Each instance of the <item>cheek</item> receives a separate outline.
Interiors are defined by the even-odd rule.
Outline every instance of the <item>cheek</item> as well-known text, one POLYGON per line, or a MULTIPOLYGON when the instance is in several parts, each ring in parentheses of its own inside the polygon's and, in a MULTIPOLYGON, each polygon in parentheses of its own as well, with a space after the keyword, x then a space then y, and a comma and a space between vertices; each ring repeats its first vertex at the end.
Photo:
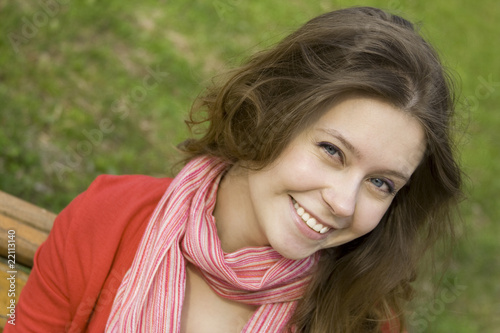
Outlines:
POLYGON ((387 210, 389 206, 388 204, 384 204, 380 202, 365 202, 358 206, 352 227, 355 232, 361 235, 363 235, 373 230, 377 226, 387 210))
POLYGON ((325 175, 319 162, 315 159, 302 154, 297 154, 293 155, 288 155, 285 159, 281 160, 279 164, 268 173, 268 180, 279 184, 288 190, 304 191, 316 189, 322 186, 325 180, 325 175))
POLYGON ((280 175, 295 182, 310 183, 315 184, 319 183, 323 184, 328 177, 332 172, 331 166, 329 166, 322 162, 321 158, 309 152, 297 151, 297 153, 293 155, 288 155, 286 160, 281 163, 279 172, 276 176, 280 175))

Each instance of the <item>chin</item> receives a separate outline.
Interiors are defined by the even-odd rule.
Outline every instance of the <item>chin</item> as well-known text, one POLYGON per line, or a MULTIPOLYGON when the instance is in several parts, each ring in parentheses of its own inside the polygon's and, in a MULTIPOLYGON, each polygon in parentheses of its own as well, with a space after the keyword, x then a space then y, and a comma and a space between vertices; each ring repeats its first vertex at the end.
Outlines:
POLYGON ((295 242, 286 242, 281 241, 276 244, 271 244, 274 250, 278 252, 282 256, 287 259, 296 260, 304 259, 314 254, 317 250, 303 248, 303 247, 295 242), (295 247, 292 245, 296 245, 295 247))

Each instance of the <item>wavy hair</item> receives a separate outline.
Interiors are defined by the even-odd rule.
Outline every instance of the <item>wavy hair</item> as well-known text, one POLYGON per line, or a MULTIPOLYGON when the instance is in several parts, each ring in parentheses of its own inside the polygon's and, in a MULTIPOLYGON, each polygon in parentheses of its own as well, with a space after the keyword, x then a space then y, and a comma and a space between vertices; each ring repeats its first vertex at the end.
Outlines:
POLYGON ((402 18, 371 7, 356 7, 326 13, 311 20, 273 47, 252 56, 247 63, 230 72, 222 84, 215 83, 195 102, 187 123, 192 130, 201 125, 201 135, 185 141, 179 147, 189 159, 205 153, 232 162, 249 161, 258 169, 273 162, 293 138, 343 96, 354 93, 364 96, 379 98, 410 114, 420 122, 426 134, 427 149, 409 184, 399 191, 383 218, 373 231, 346 244, 323 251, 321 262, 308 289, 290 321, 290 330, 297 332, 378 332, 382 322, 397 323, 400 331, 404 325, 404 306, 414 293, 410 283, 415 279, 419 258, 441 237, 454 235, 453 210, 461 196, 461 172, 454 156, 455 149, 452 140, 452 123, 455 101, 452 81, 440 61, 436 51, 422 38, 413 24, 402 18))

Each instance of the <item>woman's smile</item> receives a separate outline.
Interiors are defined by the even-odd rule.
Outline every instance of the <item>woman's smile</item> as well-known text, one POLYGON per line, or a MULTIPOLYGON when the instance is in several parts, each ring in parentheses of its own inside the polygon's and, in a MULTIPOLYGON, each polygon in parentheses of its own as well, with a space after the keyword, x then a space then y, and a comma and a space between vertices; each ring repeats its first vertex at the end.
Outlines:
POLYGON ((303 207, 294 199, 290 196, 292 208, 292 214, 297 225, 299 229, 305 236, 316 240, 323 239, 328 237, 328 232, 336 229, 328 225, 321 220, 312 213, 303 207))

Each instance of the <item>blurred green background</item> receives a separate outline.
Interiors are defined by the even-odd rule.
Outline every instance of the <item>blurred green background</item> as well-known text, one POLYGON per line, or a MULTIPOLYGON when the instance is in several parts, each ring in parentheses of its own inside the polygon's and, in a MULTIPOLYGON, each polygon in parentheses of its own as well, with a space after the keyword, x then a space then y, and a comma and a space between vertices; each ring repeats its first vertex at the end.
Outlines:
POLYGON ((500 2, 493 0, 469 1, 426 0, 346 1, 264 0, 246 1, 240 0, 98 1, 43 0, 39 1, 1 1, 0 9, 0 189, 58 213, 99 174, 147 174, 155 176, 172 175, 171 167, 177 156, 174 147, 188 135, 183 121, 192 102, 214 75, 237 65, 251 54, 276 42, 309 19, 323 12, 355 5, 376 6, 404 16, 422 24, 422 32, 439 50, 446 65, 453 69, 460 82, 459 126, 462 164, 469 177, 466 188, 468 199, 460 208, 466 225, 461 241, 440 289, 434 293, 425 282, 410 316, 411 332, 500 332, 500 213, 498 201, 500 190, 500 111, 500 42, 500 2))

